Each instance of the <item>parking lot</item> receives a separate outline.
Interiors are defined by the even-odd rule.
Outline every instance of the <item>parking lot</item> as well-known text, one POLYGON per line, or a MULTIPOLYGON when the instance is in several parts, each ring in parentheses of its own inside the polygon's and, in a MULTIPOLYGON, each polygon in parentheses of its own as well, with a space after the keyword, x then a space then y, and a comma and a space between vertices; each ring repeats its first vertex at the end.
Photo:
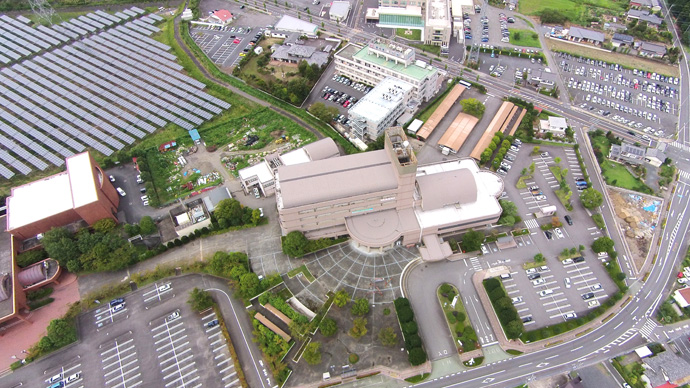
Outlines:
POLYGON ((187 303, 188 290, 194 286, 191 278, 182 278, 150 284, 124 297, 108 301, 100 301, 100 307, 79 316, 80 342, 23 368, 24 386, 49 388, 62 382, 58 387, 76 388, 87 387, 122 388, 161 386, 168 388, 179 387, 191 388, 204 386, 229 388, 240 385, 233 361, 230 355, 216 315, 212 309, 200 314, 192 312, 187 303))
POLYGON ((336 107, 340 113, 346 116, 349 109, 367 93, 368 93, 374 85, 367 85, 351 81, 347 78, 335 73, 335 66, 332 61, 313 89, 312 93, 307 98, 303 106, 307 108, 318 101, 328 106, 336 107), (348 96, 339 103, 337 101, 344 95, 348 96), (347 101, 352 101, 344 107, 343 104, 347 101), (355 99, 350 100, 351 97, 355 99))
MULTIPOLYGON (((515 56, 499 55, 492 56, 491 52, 485 53, 479 53, 478 55, 480 66, 479 71, 488 74, 492 74, 500 79, 506 76, 515 75, 517 71, 526 72, 529 76, 533 73, 546 68, 538 59, 533 61, 527 56, 538 51, 532 49, 513 48, 515 56)), ((520 80, 522 80, 522 74, 520 74, 520 80)), ((507 76, 506 80, 511 80, 507 76)))
POLYGON ((222 28, 218 27, 200 26, 191 26, 190 33, 194 41, 213 62, 222 67, 230 67, 236 65, 242 58, 240 55, 246 47, 253 48, 250 43, 257 33, 263 33, 263 28, 253 28, 249 26, 230 26, 222 28))
POLYGON ((678 109, 678 78, 667 77, 654 73, 625 69, 616 64, 579 58, 559 52, 555 57, 574 104, 632 128, 642 130, 650 135, 640 136, 644 140, 649 140, 650 136, 671 137, 674 131, 662 128, 676 128, 678 109))

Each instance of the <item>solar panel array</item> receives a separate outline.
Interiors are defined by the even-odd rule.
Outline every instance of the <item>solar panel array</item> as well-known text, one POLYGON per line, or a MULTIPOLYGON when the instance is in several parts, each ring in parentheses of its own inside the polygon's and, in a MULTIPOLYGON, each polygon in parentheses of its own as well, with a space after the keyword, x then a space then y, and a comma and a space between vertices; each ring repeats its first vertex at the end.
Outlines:
POLYGON ((144 10, 133 7, 113 15, 98 10, 52 27, 30 27, 30 20, 20 17, 15 19, 0 14, 0 175, 8 179, 17 173, 28 174, 35 169, 44 170, 51 165, 62 166, 65 158, 89 147, 108 156, 171 122, 190 131, 231 105, 202 91, 204 84, 181 73, 182 68, 168 46, 148 36, 160 30, 152 24, 163 19, 155 14, 144 16, 144 10))

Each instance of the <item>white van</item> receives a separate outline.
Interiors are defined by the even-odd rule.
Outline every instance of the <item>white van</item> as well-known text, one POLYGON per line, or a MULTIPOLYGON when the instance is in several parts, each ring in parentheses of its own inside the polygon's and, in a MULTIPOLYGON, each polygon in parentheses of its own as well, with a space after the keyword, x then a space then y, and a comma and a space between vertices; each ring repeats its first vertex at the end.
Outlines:
POLYGON ((503 280, 507 279, 511 279, 512 277, 510 273, 503 273, 505 274, 501 274, 500 277, 503 280))

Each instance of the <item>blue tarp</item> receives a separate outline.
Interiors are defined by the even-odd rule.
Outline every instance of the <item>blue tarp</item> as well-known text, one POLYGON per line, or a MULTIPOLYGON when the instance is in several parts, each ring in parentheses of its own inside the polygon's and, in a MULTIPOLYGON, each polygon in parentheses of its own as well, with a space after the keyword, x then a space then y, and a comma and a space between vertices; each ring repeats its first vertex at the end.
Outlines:
POLYGON ((193 129, 188 131, 191 138, 194 141, 200 140, 200 136, 197 129, 193 129))

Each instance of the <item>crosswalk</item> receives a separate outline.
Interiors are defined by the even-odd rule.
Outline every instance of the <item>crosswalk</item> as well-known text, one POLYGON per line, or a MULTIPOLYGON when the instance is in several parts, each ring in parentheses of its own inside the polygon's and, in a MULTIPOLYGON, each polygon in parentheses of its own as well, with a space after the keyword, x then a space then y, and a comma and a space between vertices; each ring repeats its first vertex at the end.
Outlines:
POLYGON ((683 178, 690 179, 690 172, 685 171, 681 170, 678 171, 681 178, 683 178))
POLYGON ((537 221, 537 220, 534 219, 524 220, 525 226, 529 229, 539 229, 540 227, 537 221))
POLYGON ((474 257, 470 259, 470 262, 472 266, 475 271, 480 271, 482 270, 482 266, 481 263, 477 257, 474 257))
POLYGON ((673 141, 675 142, 670 143, 671 146, 690 152, 690 146, 682 143, 678 141, 673 141))
POLYGON ((639 331, 642 335, 645 338, 650 341, 654 341, 657 339, 652 338, 652 335, 654 331, 658 325, 651 319, 647 319, 643 326, 639 329, 639 331))

